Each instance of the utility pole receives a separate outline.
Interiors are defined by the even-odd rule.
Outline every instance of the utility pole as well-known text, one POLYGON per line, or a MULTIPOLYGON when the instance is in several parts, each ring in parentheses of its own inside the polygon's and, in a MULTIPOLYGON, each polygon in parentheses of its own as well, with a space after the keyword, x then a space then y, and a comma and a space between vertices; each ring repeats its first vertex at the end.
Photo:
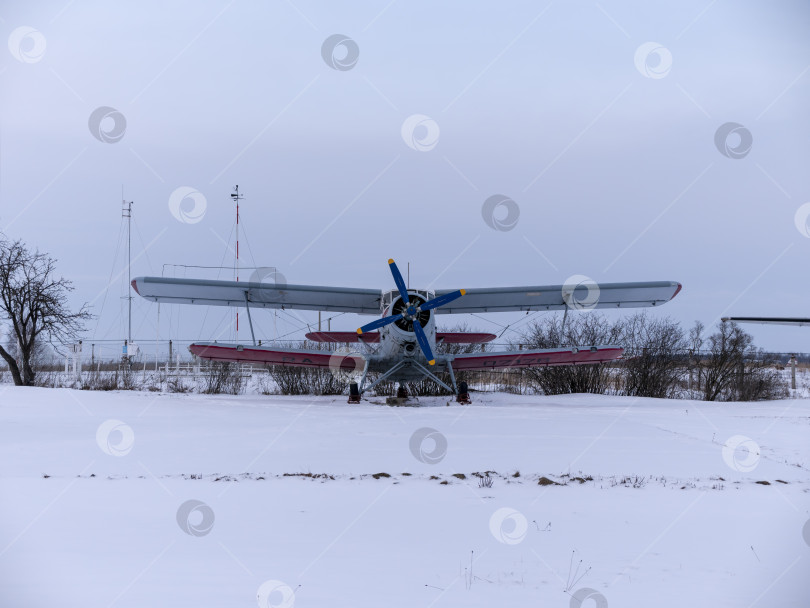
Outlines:
MULTIPOLYGON (((235 278, 236 282, 239 282, 239 203, 244 197, 239 194, 239 185, 235 185, 234 192, 230 195, 232 199, 236 204, 236 238, 235 261, 235 278)), ((239 316, 237 308, 236 315, 236 342, 238 345, 239 316)))
POLYGON ((790 358, 789 362, 791 366, 791 388, 796 391, 796 373, 797 355, 795 354, 791 354, 791 358, 790 358))

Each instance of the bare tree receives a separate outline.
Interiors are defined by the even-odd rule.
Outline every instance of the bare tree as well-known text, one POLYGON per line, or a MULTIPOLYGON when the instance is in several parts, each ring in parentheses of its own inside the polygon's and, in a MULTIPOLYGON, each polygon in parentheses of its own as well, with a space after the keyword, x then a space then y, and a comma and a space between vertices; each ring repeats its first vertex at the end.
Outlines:
POLYGON ((731 398, 736 401, 753 401, 783 399, 789 397, 788 383, 780 374, 777 368, 778 364, 777 356, 771 353, 766 353, 761 349, 750 348, 746 357, 746 364, 742 374, 735 386, 735 391, 731 398))
POLYGON ((734 322, 727 323, 721 322, 717 326, 717 332, 708 337, 708 352, 702 359, 703 383, 702 387, 704 400, 709 401, 720 400, 724 393, 728 392, 739 375, 743 373, 745 360, 745 354, 752 343, 752 337, 744 331, 734 322))
POLYGON ((83 328, 83 322, 91 317, 85 304, 76 312, 71 312, 68 301, 68 295, 73 289, 72 282, 56 275, 56 261, 46 254, 29 250, 22 241, 11 242, 0 239, 0 321, 7 322, 9 338, 17 342, 18 354, 17 358, 0 345, 0 355, 7 364, 15 384, 19 386, 29 386, 34 384, 35 373, 32 364, 39 343, 45 340, 63 345, 76 340, 79 333, 83 328))
POLYGON ((624 358, 624 390, 627 395, 662 398, 670 397, 680 379, 684 360, 683 352, 688 344, 678 323, 669 318, 652 318, 645 313, 637 313, 625 319, 623 346, 625 347, 624 358))
POLYGON ((753 345, 753 337, 733 322, 720 322, 717 326, 717 331, 708 338, 708 351, 701 359, 701 369, 703 376, 702 390, 704 399, 708 401, 729 401, 734 400, 747 401, 784 398, 788 393, 786 384, 780 377, 775 368, 776 358, 772 355, 767 355, 753 345))
POLYGON ((687 351, 688 389, 691 392, 696 385, 699 391, 702 385, 703 375, 703 368, 701 360, 701 351, 705 342, 703 333, 705 329, 705 325, 697 319, 689 332, 687 351))
MULTIPOLYGON (((450 343, 442 341, 437 341, 436 348, 437 352, 443 354, 464 354, 480 352, 484 352, 491 350, 488 343, 450 343)), ((449 327, 436 329, 440 333, 483 333, 475 328, 471 328, 467 323, 461 323, 449 327)))
POLYGON ((206 394, 225 394, 238 395, 243 391, 244 379, 242 372, 238 363, 225 361, 206 361, 203 367, 203 385, 202 392, 206 394))
MULTIPOLYGON (((41 341, 35 343, 31 359, 31 365, 35 373, 43 368, 54 365, 54 358, 55 354, 50 345, 41 341)), ((9 332, 6 336, 4 348, 17 362, 19 367, 21 364, 21 354, 18 345, 16 336, 9 332)))
MULTIPOLYGON (((622 320, 611 323, 601 314, 596 312, 570 313, 565 325, 561 316, 548 317, 531 325, 523 337, 523 343, 529 348, 546 349, 568 346, 587 347, 595 345, 621 345, 624 329, 622 320)), ((601 364, 590 365, 535 367, 525 369, 524 374, 530 385, 548 395, 570 393, 606 393, 611 382, 612 368, 601 364)))

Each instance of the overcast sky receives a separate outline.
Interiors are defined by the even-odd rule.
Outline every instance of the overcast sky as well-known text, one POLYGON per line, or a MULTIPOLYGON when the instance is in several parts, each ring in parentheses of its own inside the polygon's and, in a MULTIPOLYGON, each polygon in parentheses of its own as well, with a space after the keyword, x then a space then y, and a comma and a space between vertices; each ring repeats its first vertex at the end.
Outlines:
MULTIPOLYGON (((411 285, 450 288, 562 283, 577 273, 599 282, 676 279, 685 285, 679 297, 654 313, 711 324, 724 315, 810 315, 807 281, 810 238, 802 206, 810 201, 810 10, 805 2, 527 2, 493 3, 372 2, 345 4, 304 2, 5 2, 0 9, 0 28, 9 45, 0 54, 0 230, 54 255, 76 287, 75 301, 90 301, 99 319, 89 324, 93 340, 123 337, 126 286, 121 245, 121 188, 134 205, 132 276, 161 274, 164 264, 232 265, 234 210, 229 194, 237 183, 244 194, 240 256, 245 266, 276 266, 289 283, 392 288, 387 258, 411 264, 411 285), (494 220, 481 209, 495 194, 515 201, 497 206, 494 220)), ((209 311, 163 306, 161 338, 200 339, 221 335, 232 315, 220 308, 209 311)), ((778 351, 810 351, 810 329, 748 325, 759 346, 778 351)), ((133 326, 136 340, 155 339, 157 306, 136 298, 133 326)), ((263 337, 273 337, 273 313, 255 313, 263 337)), ((298 320, 281 315, 274 329, 279 335, 294 331, 298 320)), ((331 329, 355 329, 358 318, 342 316, 331 329)), ((521 318, 521 314, 490 317, 502 326, 521 318)), ((472 318, 475 328, 498 331, 498 325, 472 318)), ((211 276, 167 267, 166 274, 211 276)), ((301 318, 314 323, 318 313, 302 313, 301 318)))

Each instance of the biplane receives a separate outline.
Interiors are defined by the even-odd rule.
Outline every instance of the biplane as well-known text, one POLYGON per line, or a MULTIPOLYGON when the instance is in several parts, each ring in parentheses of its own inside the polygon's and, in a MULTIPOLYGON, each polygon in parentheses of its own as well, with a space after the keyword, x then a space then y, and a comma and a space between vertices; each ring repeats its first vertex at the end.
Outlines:
POLYGON ((252 344, 201 342, 190 345, 190 351, 198 357, 209 360, 258 363, 274 366, 328 367, 354 381, 348 382, 351 402, 383 380, 402 383, 428 378, 468 402, 466 387, 456 382, 456 371, 604 363, 620 358, 624 349, 615 345, 594 345, 547 349, 475 352, 460 354, 437 353, 438 344, 482 344, 494 340, 496 335, 488 333, 442 332, 436 330, 436 315, 525 311, 565 311, 586 308, 626 308, 660 306, 674 298, 681 289, 681 283, 671 281, 510 287, 446 290, 408 289, 394 260, 388 260, 396 289, 384 291, 374 289, 156 277, 138 277, 131 282, 137 294, 153 302, 238 307, 247 309, 252 344), (364 352, 344 353, 327 350, 283 348, 273 345, 257 345, 250 310, 259 308, 354 313, 379 317, 352 332, 320 331, 307 333, 306 338, 316 342, 365 344, 364 352), (447 371, 449 385, 438 376, 447 371))

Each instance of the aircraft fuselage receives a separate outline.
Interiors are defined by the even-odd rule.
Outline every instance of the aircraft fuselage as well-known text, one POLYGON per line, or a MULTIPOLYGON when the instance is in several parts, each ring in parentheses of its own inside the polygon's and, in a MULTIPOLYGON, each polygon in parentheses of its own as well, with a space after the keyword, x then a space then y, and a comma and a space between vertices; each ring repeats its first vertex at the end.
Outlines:
MULTIPOLYGON (((436 328, 434 310, 417 312, 413 315, 406 315, 403 319, 380 328, 380 345, 376 353, 370 357, 370 368, 376 370, 387 369, 399 362, 406 363, 390 377, 392 381, 403 381, 421 379, 425 375, 414 363, 430 368, 443 366, 443 357, 436 355, 436 366, 429 366, 426 358, 419 347, 416 336, 412 328, 415 316, 421 324, 431 348, 435 354, 436 338, 436 328)), ((398 292, 394 291, 383 294, 382 303, 383 308, 382 315, 384 317, 403 312, 404 304, 398 292)), ((411 307, 418 308, 418 305, 433 297, 432 293, 424 290, 408 290, 411 307)))

